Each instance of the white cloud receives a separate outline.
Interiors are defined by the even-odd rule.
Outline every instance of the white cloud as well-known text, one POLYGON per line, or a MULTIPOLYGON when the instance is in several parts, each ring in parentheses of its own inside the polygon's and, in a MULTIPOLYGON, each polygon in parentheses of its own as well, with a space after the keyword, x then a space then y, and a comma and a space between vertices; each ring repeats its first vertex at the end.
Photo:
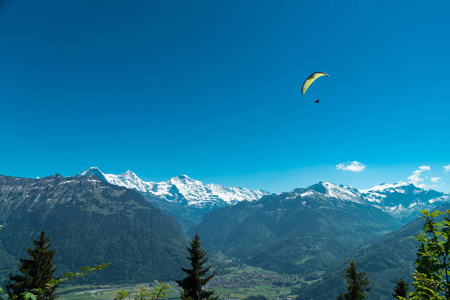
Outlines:
POLYGON ((444 173, 449 173, 450 171, 450 164, 445 166, 444 167, 444 173))
POLYGON ((341 163, 337 165, 336 166, 337 169, 345 170, 347 171, 360 172, 365 169, 366 166, 360 162, 354 161, 353 162, 341 163))
POLYGON ((431 177, 430 181, 431 180, 433 182, 439 182, 441 179, 441 177, 431 177))
POLYGON ((421 166, 420 165, 419 170, 415 170, 412 175, 408 177, 409 181, 415 185, 416 186, 422 188, 427 188, 427 185, 423 184, 423 180, 424 179, 420 178, 422 172, 431 170, 430 169, 430 166, 421 166))

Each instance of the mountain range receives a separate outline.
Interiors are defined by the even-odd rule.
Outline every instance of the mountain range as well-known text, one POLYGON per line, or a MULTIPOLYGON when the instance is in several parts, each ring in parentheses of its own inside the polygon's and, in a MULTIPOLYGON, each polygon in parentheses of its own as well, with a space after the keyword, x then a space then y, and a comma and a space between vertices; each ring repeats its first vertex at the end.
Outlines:
POLYGON ((360 191, 362 198, 387 213, 398 218, 402 219, 402 223, 409 222, 419 215, 421 209, 429 210, 437 206, 441 205, 450 201, 450 195, 433 190, 429 190, 420 188, 411 183, 400 182, 395 184, 385 184, 377 185, 369 189, 360 191))
POLYGON ((361 269, 368 272, 374 287, 368 299, 384 299, 391 294, 396 281, 403 277, 409 281, 414 269, 414 262, 417 250, 417 242, 410 237, 418 235, 422 228, 423 220, 414 216, 420 208, 432 209, 434 204, 448 201, 448 196, 434 191, 426 191, 412 185, 403 183, 377 186, 370 190, 361 192, 350 187, 337 186, 328 182, 320 182, 309 187, 297 189, 290 192, 264 196, 258 201, 241 203, 206 213, 201 223, 187 233, 192 234, 197 231, 202 237, 205 247, 239 258, 241 262, 278 272, 300 275, 303 283, 303 288, 298 291, 299 299, 331 299, 346 287, 342 275, 349 260, 355 260, 361 269))
POLYGON ((188 239, 174 217, 181 223, 190 235, 197 231, 200 235, 204 246, 208 251, 218 251, 237 258, 244 263, 283 273, 299 275, 304 288, 299 293, 299 299, 327 299, 343 279, 339 276, 349 259, 353 259, 372 275, 374 286, 371 299, 381 299, 395 283, 399 276, 409 277, 414 266, 415 246, 410 236, 420 231, 420 209, 430 209, 450 202, 449 195, 431 190, 425 190, 408 183, 382 184, 366 190, 359 190, 350 186, 336 185, 325 181, 306 187, 279 194, 203 183, 183 175, 158 183, 144 181, 130 171, 118 175, 102 173, 98 168, 91 168, 72 177, 52 176, 40 179, 34 179, 0 176, 0 224, 6 225, 0 232, 0 277, 17 270, 16 263, 31 245, 31 238, 36 237, 41 229, 45 229, 57 250, 55 261, 62 273, 82 266, 113 262, 107 269, 89 278, 89 282, 146 282, 156 279, 180 279, 180 268, 185 262, 185 246, 188 239))
MULTIPOLYGON (((216 184, 205 184, 186 175, 173 177, 163 182, 145 182, 134 173, 130 171, 118 175, 102 173, 97 167, 91 167, 75 176, 94 175, 106 182, 136 190, 148 201, 166 213, 175 217, 186 229, 201 222, 203 215, 212 210, 233 205, 245 201, 255 201, 270 193, 263 190, 252 190, 241 187, 228 187, 216 184)), ((318 184, 326 189, 328 194, 337 198, 351 200, 355 202, 367 203, 399 219, 404 224, 418 216, 421 209, 429 209, 450 201, 450 195, 433 190, 426 190, 418 187, 411 183, 400 182, 393 184, 381 184, 368 189, 357 189, 350 186, 337 185, 324 181, 318 184)))
POLYGON ((128 171, 120 175, 102 173, 97 167, 92 167, 75 175, 77 176, 94 175, 103 181, 120 186, 135 190, 141 194, 145 199, 168 214, 174 216, 185 228, 190 227, 200 222, 204 213, 215 209, 232 205, 244 201, 254 201, 269 193, 263 190, 252 190, 241 187, 228 187, 216 184, 205 184, 200 181, 192 179, 186 175, 182 175, 174 177, 162 182, 147 182, 138 177, 135 173, 128 171))
POLYGON ((190 230, 188 234, 198 232, 207 248, 233 256, 248 264, 279 272, 298 274, 313 278, 319 278, 328 268, 328 263, 350 251, 400 227, 400 221, 392 216, 375 207, 350 190, 325 182, 321 182, 307 188, 296 189, 290 192, 263 196, 260 200, 252 202, 244 202, 224 208, 215 210, 205 214, 202 222, 190 230))

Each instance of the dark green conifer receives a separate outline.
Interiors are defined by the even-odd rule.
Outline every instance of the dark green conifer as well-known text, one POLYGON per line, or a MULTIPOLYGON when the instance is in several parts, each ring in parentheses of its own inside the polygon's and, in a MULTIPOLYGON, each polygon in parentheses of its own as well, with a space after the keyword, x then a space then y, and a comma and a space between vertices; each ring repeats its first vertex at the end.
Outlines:
POLYGON ((211 267, 211 265, 205 267, 205 264, 208 260, 206 251, 201 247, 200 238, 197 232, 195 236, 190 242, 187 248, 189 255, 187 258, 190 262, 192 269, 181 268, 188 276, 182 280, 176 283, 182 288, 181 295, 181 299, 190 299, 194 300, 207 299, 217 299, 219 296, 213 296, 214 291, 203 290, 203 287, 216 275, 214 273, 208 276, 204 277, 211 267))
POLYGON ((372 287, 368 285, 371 284, 366 272, 357 272, 357 267, 354 261, 350 261, 348 267, 346 267, 347 274, 341 274, 346 280, 348 284, 347 291, 348 289, 348 293, 343 292, 335 298, 345 300, 361 300, 366 298, 366 292, 370 291, 372 287))
POLYGON ((391 295, 396 299, 398 299, 399 296, 404 298, 407 299, 407 294, 409 287, 407 282, 402 278, 398 281, 397 282, 395 287, 394 285, 394 293, 391 295))
POLYGON ((50 249, 51 245, 49 238, 45 234, 45 230, 41 231, 39 240, 34 240, 31 242, 35 245, 35 249, 28 248, 27 251, 30 256, 29 259, 20 258, 19 271, 23 274, 19 275, 9 275, 9 282, 6 286, 6 290, 10 298, 20 300, 24 299, 21 294, 27 292, 34 292, 37 296, 37 300, 54 300, 56 297, 56 287, 48 289, 45 289, 47 283, 53 279, 53 275, 56 269, 53 264, 53 259, 56 251, 50 249), (36 289, 42 289, 42 293, 35 293, 36 289))

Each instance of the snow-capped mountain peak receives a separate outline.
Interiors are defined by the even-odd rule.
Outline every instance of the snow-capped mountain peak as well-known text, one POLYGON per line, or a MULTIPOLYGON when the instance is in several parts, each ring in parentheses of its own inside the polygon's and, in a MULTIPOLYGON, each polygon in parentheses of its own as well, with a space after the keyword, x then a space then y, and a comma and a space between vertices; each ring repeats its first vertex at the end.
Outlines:
MULTIPOLYGON (((98 168, 92 167, 76 175, 94 175, 104 181, 138 191, 149 201, 158 205, 158 207, 184 208, 188 211, 195 208, 205 211, 235 204, 242 201, 254 201, 269 193, 262 190, 251 190, 241 187, 228 187, 215 184, 205 184, 186 175, 179 175, 162 182, 145 182, 130 170, 118 175, 104 173, 98 168)), ((324 200, 335 201, 347 201, 374 206, 392 215, 403 217, 416 216, 421 209, 430 209, 441 203, 450 201, 450 195, 431 190, 425 190, 410 183, 402 182, 391 184, 380 184, 368 189, 359 190, 350 186, 337 185, 326 181, 321 181, 308 187, 294 190, 296 194, 304 198, 313 197, 319 197, 324 200)))
POLYGON ((95 167, 91 167, 77 174, 77 176, 92 175, 94 175, 94 173, 103 173, 98 169, 100 168, 95 167))
POLYGON ((413 183, 400 182, 393 184, 384 184, 376 185, 372 188, 360 191, 362 198, 366 201, 388 213, 400 216, 417 215, 421 209, 431 209, 437 205, 449 201, 450 199, 449 195, 432 190, 426 190, 416 186, 413 183))
POLYGON ((338 199, 342 201, 349 201, 354 202, 363 203, 361 196, 358 190, 353 188, 349 186, 343 187, 345 186, 339 186, 335 184, 325 181, 320 181, 320 182, 309 187, 306 189, 319 193, 328 198, 338 199))
POLYGON ((201 181, 195 180, 186 175, 181 175, 170 178, 169 181, 173 184, 186 184, 186 183, 198 185, 200 184, 201 186, 203 183, 201 181))
POLYGON ((381 192, 398 190, 396 191, 398 191, 402 189, 403 187, 408 186, 411 184, 406 182, 400 181, 400 182, 393 184, 389 184, 383 183, 379 185, 376 185, 369 189, 361 190, 360 189, 361 193, 381 192))
POLYGON ((120 175, 124 177, 137 178, 137 175, 133 172, 129 170, 128 170, 122 174, 120 175))
POLYGON ((199 208, 210 207, 220 207, 234 204, 243 201, 254 201, 269 193, 262 190, 251 190, 240 187, 229 187, 213 184, 205 184, 198 180, 193 179, 186 175, 181 175, 173 177, 163 182, 148 182, 144 181, 131 171, 127 171, 119 175, 102 173, 97 167, 93 167, 77 174, 77 176, 88 175, 95 175, 104 181, 121 186, 136 190, 145 196, 153 195, 171 203, 176 203, 199 208))
POLYGON ((91 167, 79 173, 75 176, 95 175, 96 176, 103 181, 107 181, 103 174, 100 170, 99 168, 95 167, 91 167))
POLYGON ((308 197, 314 194, 335 200, 348 201, 364 204, 368 204, 378 208, 389 214, 399 217, 411 218, 418 215, 421 209, 431 209, 444 202, 450 202, 450 195, 432 190, 426 190, 416 186, 412 183, 400 182, 389 184, 384 183, 379 185, 376 185, 369 189, 359 190, 349 186, 337 185, 325 181, 321 181, 305 189, 299 189, 301 197, 308 197))

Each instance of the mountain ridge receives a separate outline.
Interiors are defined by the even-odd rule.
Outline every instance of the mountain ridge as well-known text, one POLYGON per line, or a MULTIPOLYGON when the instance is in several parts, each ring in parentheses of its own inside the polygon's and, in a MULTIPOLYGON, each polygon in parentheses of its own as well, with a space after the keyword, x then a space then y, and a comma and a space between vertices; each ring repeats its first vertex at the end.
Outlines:
POLYGON ((150 193, 156 196, 165 197, 168 202, 175 202, 182 197, 187 201, 187 205, 199 208, 203 208, 210 205, 207 200, 215 200, 220 199, 226 203, 231 205, 244 200, 251 201, 258 199, 269 192, 262 190, 252 190, 242 187, 229 187, 211 183, 205 184, 198 180, 193 179, 186 175, 179 175, 162 182, 147 182, 139 178, 136 174, 129 170, 119 175, 103 173, 98 167, 92 167, 75 175, 76 176, 91 175, 95 175, 101 179, 110 183, 136 190, 142 193, 150 193), (175 195, 169 192, 172 186, 177 187, 179 194, 175 195))
POLYGON ((270 193, 262 190, 252 190, 242 187, 228 187, 216 184, 205 184, 198 180, 193 179, 186 175, 179 175, 162 182, 147 182, 139 178, 136 174, 131 171, 127 171, 119 175, 103 173, 98 167, 92 167, 75 175, 76 176, 94 175, 106 182, 136 190, 148 201, 166 213, 175 217, 185 229, 199 223, 202 219, 204 213, 214 209, 231 205, 244 201, 254 201, 270 193))
MULTIPOLYGON (((431 208, 442 202, 447 203, 449 199, 447 194, 431 190, 425 190, 405 182, 378 185, 366 190, 359 190, 350 186, 336 185, 325 180, 309 186, 278 194, 263 195, 259 200, 245 201, 205 210, 203 221, 188 233, 199 232, 202 237, 202 243, 209 249, 237 257, 246 263, 285 273, 298 273, 313 280, 321 278, 330 265, 326 263, 352 252, 408 222, 423 208, 431 208), (404 207, 398 211, 390 208, 404 207)), ((71 257, 65 259, 75 263, 69 269, 79 268, 78 263, 95 264, 76 256, 95 242, 95 237, 114 235, 104 233, 105 227, 97 228, 86 227, 86 221, 106 225, 119 233, 129 227, 132 236, 137 235, 149 247, 153 247, 141 231, 152 236, 154 229, 172 232, 177 238, 176 247, 183 249, 184 236, 173 222, 164 223, 172 218, 162 214, 138 191, 106 182, 97 175, 105 177, 103 173, 96 175, 84 174, 72 177, 64 177, 59 174, 39 179, 28 179, 0 175, 0 223, 8 225, 0 233, 0 243, 6 237, 5 243, 0 244, 0 251, 25 248, 24 237, 18 240, 15 236, 25 236, 44 223, 58 229, 58 224, 70 224, 70 228, 75 228, 77 233, 69 237, 61 229, 49 232, 65 239, 76 237, 80 246, 70 253, 71 257), (82 217, 70 220, 74 214, 82 217), (160 218, 166 221, 150 222, 160 218), (141 222, 147 218, 150 223, 141 222)), ((175 199, 181 190, 195 190, 175 183, 196 185, 198 181, 181 174, 168 180, 172 185, 169 189, 175 199)), ((112 243, 120 256, 129 255, 123 251, 122 242, 137 248, 140 243, 130 239, 125 232, 112 243)), ((171 276, 177 272, 172 265, 169 271, 158 271, 157 276, 171 276)), ((139 179, 132 171, 120 174, 131 181, 139 179)), ((171 257, 166 256, 161 261, 174 260, 182 264, 179 253, 171 257)), ((164 268, 164 263, 154 261, 150 267, 156 270, 164 268)), ((97 258, 106 253, 105 249, 99 247, 97 258)), ((162 242, 164 237, 157 235, 152 240, 162 242)), ((178 198, 176 203, 187 204, 187 200, 178 198)), ((133 281, 134 275, 127 274, 123 277, 133 281)), ((150 259, 146 254, 138 252, 141 258, 150 259)), ((143 276, 144 269, 139 267, 138 276, 143 276)), ((167 245, 162 247, 165 251, 173 246, 167 245)), ((148 193, 147 197, 157 197, 157 195, 148 193)), ((166 201, 166 206, 175 203, 166 201)), ((4 256, 7 261, 13 258, 4 256)))
MULTIPOLYGON (((56 252, 55 263, 62 272, 77 270, 82 266, 104 263, 113 263, 108 268, 89 277, 92 282, 149 282, 156 279, 176 279, 182 276, 180 269, 185 263, 183 251, 187 240, 179 224, 171 217, 164 214, 147 201, 136 191, 104 182, 94 176, 72 177, 52 176, 40 179, 33 179, 4 176, 0 175, 0 224, 5 226, 0 232, 0 251, 8 253, 8 263, 26 254, 26 249, 31 246, 31 237, 36 237, 43 228, 50 238, 56 252)), ((12 270, 17 271, 15 265, 4 265, 0 271, 3 278, 12 270)))
POLYGON ((293 191, 304 193, 309 195, 315 192, 321 193, 326 197, 336 198, 342 200, 353 201, 359 203, 367 203, 397 218, 405 220, 402 223, 405 223, 412 220, 420 214, 420 210, 424 209, 428 210, 444 203, 450 202, 450 195, 433 190, 428 190, 418 187, 411 183, 400 182, 393 184, 386 184, 376 185, 369 189, 362 189, 360 190, 350 186, 337 185, 324 181, 320 182, 305 188, 294 189, 293 191))
POLYGON ((187 232, 191 235, 197 232, 202 236, 203 244, 210 249, 234 256, 246 263, 274 271, 295 274, 320 276, 327 268, 326 263, 360 246, 401 226, 400 222, 393 217, 368 203, 361 200, 358 195, 326 182, 322 182, 307 188, 296 189, 290 192, 263 196, 260 200, 252 202, 242 202, 235 205, 214 210, 205 214, 202 222, 187 232), (337 191, 345 193, 347 197, 341 200, 337 191))
MULTIPOLYGON (((186 225, 185 229, 201 222, 204 214, 212 210, 232 205, 245 201, 255 201, 270 193, 263 190, 251 190, 240 187, 231 188, 215 184, 204 184, 200 181, 191 178, 186 175, 179 175, 162 182, 146 182, 142 180, 133 172, 127 171, 119 175, 105 174, 94 166, 76 175, 80 176, 89 174, 98 176, 102 180, 114 184, 134 189, 141 193, 145 199, 170 215, 176 217, 179 222, 186 225)), ((450 201, 450 195, 437 191, 424 189, 402 181, 392 184, 384 184, 375 185, 369 189, 358 189, 350 186, 338 185, 325 181, 321 181, 308 187, 294 189, 290 192, 306 193, 323 192, 324 196, 361 203, 365 202, 399 219, 404 223, 410 221, 419 215, 421 209, 430 209, 436 206, 450 201)))

